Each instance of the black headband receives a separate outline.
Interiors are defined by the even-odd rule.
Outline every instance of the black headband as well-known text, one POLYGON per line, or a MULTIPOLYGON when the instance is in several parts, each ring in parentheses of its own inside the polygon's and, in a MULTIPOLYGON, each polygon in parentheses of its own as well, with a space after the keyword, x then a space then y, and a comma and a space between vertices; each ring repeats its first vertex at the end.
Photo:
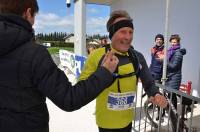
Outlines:
POLYGON ((115 23, 109 27, 109 38, 112 39, 112 38, 115 33, 116 32, 121 28, 125 27, 129 27, 133 29, 133 25, 132 20, 122 20, 120 21, 119 21, 115 23))

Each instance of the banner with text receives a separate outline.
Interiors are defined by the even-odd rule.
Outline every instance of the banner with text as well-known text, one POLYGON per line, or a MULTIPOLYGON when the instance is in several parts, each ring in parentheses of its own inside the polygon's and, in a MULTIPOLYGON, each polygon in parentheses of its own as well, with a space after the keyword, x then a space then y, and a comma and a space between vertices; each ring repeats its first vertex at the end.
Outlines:
POLYGON ((77 77, 79 77, 80 74, 85 62, 86 58, 87 57, 76 55, 73 53, 66 50, 59 50, 60 61, 62 66, 65 66, 71 70, 73 74, 77 77))

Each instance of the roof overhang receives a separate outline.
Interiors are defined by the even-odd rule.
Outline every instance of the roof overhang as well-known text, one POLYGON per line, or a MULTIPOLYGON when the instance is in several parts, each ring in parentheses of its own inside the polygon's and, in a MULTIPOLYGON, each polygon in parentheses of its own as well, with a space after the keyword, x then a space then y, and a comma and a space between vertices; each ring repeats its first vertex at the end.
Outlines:
POLYGON ((91 4, 96 4, 107 5, 111 5, 111 4, 113 0, 86 0, 86 3, 91 4))

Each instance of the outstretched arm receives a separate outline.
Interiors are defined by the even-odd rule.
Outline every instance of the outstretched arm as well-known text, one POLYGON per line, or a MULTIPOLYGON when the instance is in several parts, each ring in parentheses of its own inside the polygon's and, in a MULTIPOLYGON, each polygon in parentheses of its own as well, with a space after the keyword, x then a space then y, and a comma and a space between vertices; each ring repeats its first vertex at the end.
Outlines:
POLYGON ((141 53, 138 53, 139 61, 140 62, 142 66, 141 65, 141 70, 139 76, 142 82, 142 84, 144 88, 145 91, 150 98, 150 101, 155 104, 161 106, 159 107, 165 108, 167 105, 167 101, 164 96, 159 93, 159 90, 157 86, 155 86, 155 83, 150 72, 145 59, 141 53))
POLYGON ((40 92, 45 96, 46 96, 59 107, 64 110, 67 111, 71 111, 76 110, 80 108, 88 103, 94 99, 106 88, 112 83, 113 79, 111 72, 113 72, 116 67, 118 63, 118 60, 110 53, 104 61, 104 62, 101 67, 100 67, 86 80, 78 82, 76 85, 72 86, 72 85, 68 80, 64 73, 64 72, 57 68, 57 67, 46 50, 47 49, 42 49, 44 50, 37 52, 42 54, 39 54, 34 58, 33 63, 32 72, 33 70, 33 82, 40 92))

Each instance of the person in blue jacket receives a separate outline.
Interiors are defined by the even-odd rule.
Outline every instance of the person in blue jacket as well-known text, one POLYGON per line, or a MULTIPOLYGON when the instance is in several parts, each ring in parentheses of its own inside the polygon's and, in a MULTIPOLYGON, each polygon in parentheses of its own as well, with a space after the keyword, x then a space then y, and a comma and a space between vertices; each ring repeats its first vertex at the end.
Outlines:
POLYGON ((115 70, 119 61, 116 56, 114 56, 112 52, 108 52, 102 62, 100 67, 87 79, 79 82, 73 86, 62 71, 56 66, 47 50, 44 46, 35 43, 34 38, 34 31, 31 26, 34 24, 35 16, 39 9, 38 7, 37 0, 0 0, 0 132, 49 132, 49 115, 46 103, 46 96, 61 109, 67 111, 73 111, 78 109, 85 105, 94 99, 105 89, 111 85, 114 79, 112 74, 115 70))
MULTIPOLYGON (((173 89, 179 90, 180 84, 181 84, 182 74, 182 69, 183 57, 186 53, 186 49, 185 48, 181 48, 180 40, 181 40, 180 36, 177 34, 173 34, 175 35, 171 35, 170 40, 169 40, 171 45, 169 49, 168 50, 168 55, 167 72, 167 78, 168 78, 166 82, 166 86, 173 89)), ((175 108, 177 108, 177 99, 176 94, 172 94, 172 102, 175 108)))

